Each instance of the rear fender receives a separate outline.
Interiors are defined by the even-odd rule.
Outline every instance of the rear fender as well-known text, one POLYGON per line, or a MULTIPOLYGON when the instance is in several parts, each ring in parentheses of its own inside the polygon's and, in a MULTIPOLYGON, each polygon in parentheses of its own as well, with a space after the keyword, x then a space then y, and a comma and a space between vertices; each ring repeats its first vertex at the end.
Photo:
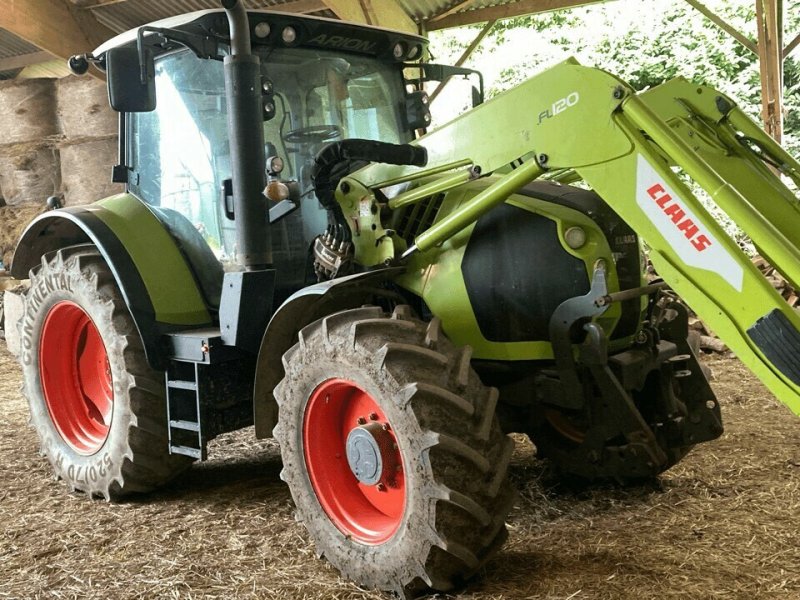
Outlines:
POLYGON ((10 272, 16 279, 27 279, 30 271, 40 265, 43 256, 69 246, 80 244, 93 244, 108 264, 140 334, 149 364, 162 371, 166 363, 166 356, 159 342, 162 335, 170 330, 203 326, 211 323, 211 316, 192 271, 173 237, 148 207, 130 194, 122 194, 88 206, 72 207, 43 213, 27 227, 18 243, 10 272))
POLYGON ((272 392, 284 375, 282 355, 296 343, 299 331, 307 325, 325 316, 339 311, 358 307, 368 302, 377 295, 386 295, 388 291, 379 287, 391 277, 403 272, 403 268, 386 268, 327 281, 303 288, 288 298, 273 315, 262 339, 257 362, 254 392, 254 415, 256 438, 272 437, 272 430, 277 421, 277 405, 272 392))

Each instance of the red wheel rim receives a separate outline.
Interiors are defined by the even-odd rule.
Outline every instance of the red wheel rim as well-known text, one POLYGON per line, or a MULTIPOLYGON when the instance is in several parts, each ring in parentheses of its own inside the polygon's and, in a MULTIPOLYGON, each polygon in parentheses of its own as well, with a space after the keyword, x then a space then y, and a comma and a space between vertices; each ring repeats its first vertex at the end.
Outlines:
POLYGON ((404 466, 394 431, 381 408, 371 395, 353 382, 341 379, 330 379, 319 385, 311 395, 304 414, 303 433, 304 456, 311 484, 324 511, 340 531, 363 544, 376 545, 388 541, 399 528, 405 510, 406 496, 404 466), (376 423, 381 425, 385 440, 390 441, 389 460, 385 462, 379 483, 372 485, 363 484, 352 471, 346 454, 348 437, 354 429, 367 425, 374 427, 376 423))
POLYGON ((40 377, 46 405, 52 421, 64 441, 80 454, 91 455, 98 451, 108 436, 112 416, 113 400, 113 388, 107 353, 97 328, 83 309, 73 302, 63 301, 52 306, 45 319, 40 339, 39 356, 40 377))
POLYGON ((545 412, 545 416, 549 424, 554 430, 565 438, 577 444, 582 444, 585 439, 586 433, 572 422, 569 418, 560 412, 548 408, 545 412))

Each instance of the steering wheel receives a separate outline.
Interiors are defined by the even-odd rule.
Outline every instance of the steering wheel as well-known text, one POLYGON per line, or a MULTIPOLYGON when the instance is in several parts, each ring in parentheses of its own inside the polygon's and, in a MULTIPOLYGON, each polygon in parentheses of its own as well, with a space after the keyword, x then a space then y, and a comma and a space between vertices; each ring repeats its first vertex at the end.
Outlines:
POLYGON ((326 142, 343 135, 341 127, 337 125, 326 124, 322 125, 304 127, 288 131, 284 137, 285 142, 293 144, 306 144, 326 142))

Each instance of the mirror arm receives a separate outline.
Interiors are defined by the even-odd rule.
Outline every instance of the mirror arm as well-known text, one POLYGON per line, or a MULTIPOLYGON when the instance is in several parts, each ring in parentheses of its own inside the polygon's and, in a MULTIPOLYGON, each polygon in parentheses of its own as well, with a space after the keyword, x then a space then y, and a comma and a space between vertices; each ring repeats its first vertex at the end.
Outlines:
POLYGON ((405 63, 403 68, 414 69, 419 69, 420 76, 412 81, 422 84, 426 82, 434 81, 443 83, 454 76, 463 76, 468 77, 475 74, 479 80, 479 90, 481 103, 485 100, 484 83, 484 79, 482 73, 477 70, 464 67, 461 67, 431 63, 405 63))
POLYGON ((196 56, 202 59, 221 59, 219 48, 219 41, 215 38, 205 35, 189 34, 178 30, 148 26, 142 26, 137 31, 137 47, 140 65, 140 81, 144 85, 147 79, 144 38, 146 33, 153 33, 159 35, 161 44, 174 43, 185 47, 192 51, 196 56))

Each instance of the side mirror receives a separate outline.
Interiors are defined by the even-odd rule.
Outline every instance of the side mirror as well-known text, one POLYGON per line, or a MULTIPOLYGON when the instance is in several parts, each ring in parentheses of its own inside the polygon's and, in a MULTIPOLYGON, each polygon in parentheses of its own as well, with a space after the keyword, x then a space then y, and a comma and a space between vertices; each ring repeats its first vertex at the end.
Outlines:
POLYGON ((405 104, 406 112, 406 123, 407 129, 412 130, 423 129, 429 127, 432 119, 430 109, 430 102, 428 94, 423 91, 414 91, 406 95, 406 100, 405 104))
POLYGON ((484 102, 484 96, 482 91, 476 86, 472 86, 471 90, 472 96, 472 104, 473 108, 478 106, 484 102))
POLYGON ((149 49, 144 49, 141 63, 138 48, 122 46, 110 49, 106 54, 106 65, 109 101, 112 108, 118 112, 149 112, 155 110, 156 106, 155 77, 155 70, 153 54, 149 49))
MULTIPOLYGON (((408 84, 422 84, 428 82, 439 82, 442 86, 446 85, 450 78, 457 76, 468 78, 473 76, 477 77, 478 83, 477 87, 473 86, 471 97, 473 108, 483 103, 485 99, 484 86, 484 81, 482 73, 476 70, 468 68, 437 64, 427 63, 408 63, 404 65, 406 69, 418 69, 420 74, 418 78, 407 81, 408 84)), ((433 97, 435 99, 437 92, 433 97)))

